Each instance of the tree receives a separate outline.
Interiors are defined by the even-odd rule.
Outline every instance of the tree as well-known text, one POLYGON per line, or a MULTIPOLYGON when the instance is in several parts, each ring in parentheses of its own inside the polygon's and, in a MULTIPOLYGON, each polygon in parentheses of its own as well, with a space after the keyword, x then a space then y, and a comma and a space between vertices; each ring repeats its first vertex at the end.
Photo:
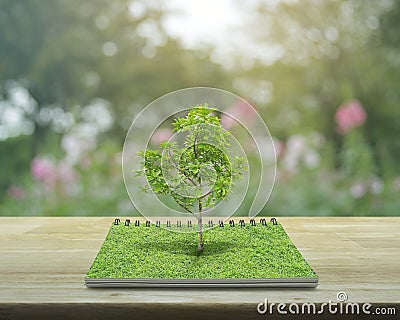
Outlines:
POLYGON ((144 192, 152 192, 158 195, 165 195, 171 197, 183 209, 197 218, 198 226, 198 252, 203 251, 203 231, 202 220, 204 212, 226 198, 232 191, 235 182, 240 180, 247 167, 246 160, 240 157, 229 155, 230 147, 229 141, 231 134, 222 128, 219 117, 215 113, 218 109, 210 108, 206 104, 195 106, 189 110, 186 117, 176 118, 172 123, 175 134, 170 140, 161 142, 158 149, 147 149, 137 154, 142 158, 141 169, 136 172, 139 176, 143 176, 148 180, 143 189, 144 192), (179 133, 184 135, 182 148, 176 141, 172 141, 179 133))

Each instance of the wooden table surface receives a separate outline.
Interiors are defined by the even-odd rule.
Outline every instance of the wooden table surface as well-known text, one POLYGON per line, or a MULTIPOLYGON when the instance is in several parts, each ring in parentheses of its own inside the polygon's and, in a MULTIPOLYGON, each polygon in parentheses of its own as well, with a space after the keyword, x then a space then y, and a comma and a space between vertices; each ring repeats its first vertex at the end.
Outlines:
POLYGON ((265 288, 233 289, 87 289, 83 283, 86 274, 103 242, 114 217, 97 218, 89 217, 0 217, 0 319, 17 318, 27 312, 43 312, 57 307, 69 312, 81 308, 92 311, 96 310, 98 316, 104 314, 104 310, 112 310, 129 306, 128 310, 134 310, 145 317, 162 312, 166 315, 173 310, 181 310, 180 314, 185 315, 185 308, 196 308, 200 310, 253 310, 255 314, 257 305, 266 298, 272 302, 314 302, 321 303, 336 300, 336 296, 339 291, 346 291, 349 302, 362 302, 396 304, 400 304, 400 218, 396 217, 371 218, 363 217, 294 217, 278 218, 292 240, 319 276, 319 286, 314 289, 269 289, 265 288))

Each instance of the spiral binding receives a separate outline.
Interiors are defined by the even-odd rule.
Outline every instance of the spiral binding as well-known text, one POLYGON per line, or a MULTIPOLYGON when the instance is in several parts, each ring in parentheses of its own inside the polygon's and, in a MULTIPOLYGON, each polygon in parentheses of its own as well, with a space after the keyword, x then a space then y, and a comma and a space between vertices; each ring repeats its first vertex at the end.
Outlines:
MULTIPOLYGON (((228 222, 230 227, 240 226, 241 227, 245 227, 246 223, 244 219, 240 219, 236 225, 235 222, 232 218, 228 222)), ((258 225, 267 227, 268 226, 266 218, 260 218, 258 225)), ((258 226, 256 221, 254 218, 249 220, 249 225, 253 227, 258 226)), ((278 225, 278 222, 276 218, 272 217, 269 221, 273 226, 278 225)), ((176 228, 182 228, 183 225, 181 220, 176 220, 176 228)), ((207 224, 209 228, 214 227, 214 220, 208 220, 207 224)), ((113 224, 114 225, 118 225, 122 222, 120 218, 115 218, 113 224)), ((172 228, 172 223, 169 219, 165 223, 166 228, 172 228)), ((193 228, 192 220, 187 220, 187 228, 193 228)), ((130 226, 132 220, 126 219, 123 226, 130 226)), ((223 220, 218 220, 217 226, 224 227, 225 225, 223 220)), ((162 224, 160 220, 156 220, 154 225, 157 227, 161 227, 162 224)), ((134 224, 135 228, 140 226, 140 220, 135 220, 134 224)), ((151 227, 151 221, 147 220, 145 222, 145 227, 151 227)))

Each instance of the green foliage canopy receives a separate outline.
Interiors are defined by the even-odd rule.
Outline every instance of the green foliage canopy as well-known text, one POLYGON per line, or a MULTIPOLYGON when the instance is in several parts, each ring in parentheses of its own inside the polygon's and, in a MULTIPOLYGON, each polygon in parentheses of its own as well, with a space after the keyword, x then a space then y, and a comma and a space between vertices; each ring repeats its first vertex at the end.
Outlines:
POLYGON ((147 149, 137 154, 142 158, 141 169, 136 174, 146 177, 148 184, 144 186, 143 191, 172 197, 176 203, 190 213, 194 213, 197 206, 199 212, 208 207, 213 207, 220 201, 225 199, 232 191, 235 182, 239 180, 247 168, 247 162, 243 157, 229 155, 230 139, 231 134, 222 128, 219 117, 214 114, 217 109, 211 108, 207 104, 196 106, 190 109, 186 117, 174 119, 173 130, 177 135, 184 134, 183 146, 181 148, 176 141, 164 141, 160 144, 158 149, 147 149))

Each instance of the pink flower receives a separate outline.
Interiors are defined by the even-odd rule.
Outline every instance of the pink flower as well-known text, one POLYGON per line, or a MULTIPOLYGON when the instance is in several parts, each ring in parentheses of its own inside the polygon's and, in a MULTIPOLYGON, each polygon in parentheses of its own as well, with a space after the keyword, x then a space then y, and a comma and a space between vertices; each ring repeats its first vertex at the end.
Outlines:
POLYGON ((352 197, 356 199, 360 198, 364 196, 367 190, 364 184, 360 182, 356 182, 351 186, 349 190, 352 197))
POLYGON ((62 162, 58 164, 57 169, 57 180, 58 186, 62 192, 70 193, 76 190, 76 183, 78 178, 76 173, 74 169, 69 165, 65 162, 62 162))
POLYGON ((60 190, 65 192, 73 189, 76 183, 77 175, 74 169, 70 165, 65 162, 61 162, 57 164, 49 159, 47 158, 37 157, 32 160, 31 165, 31 175, 36 181, 41 182, 44 186, 46 191, 48 192, 60 190))
POLYGON ((354 128, 360 126, 366 122, 367 115, 360 101, 354 100, 341 105, 338 109, 335 115, 335 120, 338 126, 337 131, 341 134, 345 134, 354 128))
POLYGON ((31 174, 35 180, 42 182, 46 185, 47 188, 53 188, 56 182, 56 168, 53 162, 46 158, 43 158, 37 157, 32 160, 31 165, 31 174))
POLYGON ((231 106, 230 109, 221 115, 221 124, 224 129, 229 130, 236 122, 235 118, 236 119, 240 120, 241 119, 249 122, 253 122, 257 116, 257 112, 252 108, 249 105, 249 104, 241 100, 239 100, 231 106))
POLYGON ((300 135, 293 135, 287 139, 284 151, 285 151, 282 158, 282 163, 283 167, 289 171, 295 172, 302 159, 304 155, 307 150, 307 142, 304 136, 300 135))
POLYGON ((18 186, 13 185, 8 188, 7 192, 10 197, 16 199, 21 199, 25 198, 25 192, 22 188, 18 186))
POLYGON ((171 138, 172 134, 172 132, 168 129, 159 129, 155 131, 151 138, 152 143, 156 144, 154 145, 158 145, 162 142, 171 138))
POLYGON ((77 178, 76 174, 73 168, 67 164, 63 162, 59 164, 57 168, 57 177, 58 181, 64 185, 65 184, 74 184, 77 178))

